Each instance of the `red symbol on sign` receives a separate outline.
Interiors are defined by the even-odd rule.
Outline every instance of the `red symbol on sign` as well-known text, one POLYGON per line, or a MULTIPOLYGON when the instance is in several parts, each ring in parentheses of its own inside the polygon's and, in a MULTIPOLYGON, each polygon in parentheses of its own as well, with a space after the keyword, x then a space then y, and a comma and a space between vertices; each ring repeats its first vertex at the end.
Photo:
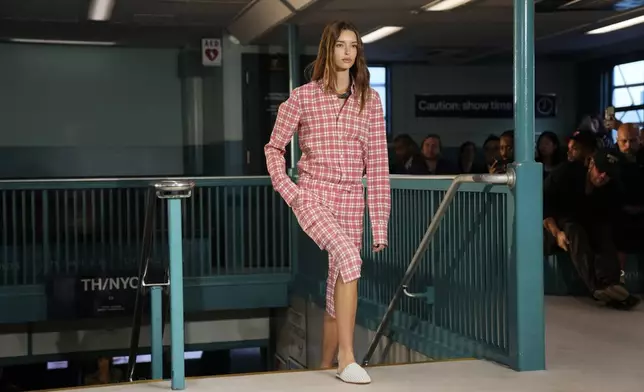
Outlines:
POLYGON ((205 55, 207 56, 210 61, 214 61, 218 56, 219 52, 217 49, 213 49, 211 48, 205 50, 205 55))

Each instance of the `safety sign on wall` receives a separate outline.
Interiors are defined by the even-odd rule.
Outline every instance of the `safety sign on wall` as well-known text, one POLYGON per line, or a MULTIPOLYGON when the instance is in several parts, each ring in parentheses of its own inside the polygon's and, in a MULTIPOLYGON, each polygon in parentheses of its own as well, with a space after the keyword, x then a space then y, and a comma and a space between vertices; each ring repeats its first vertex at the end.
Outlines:
POLYGON ((202 39, 202 64, 205 66, 221 66, 222 51, 221 40, 213 38, 202 39))

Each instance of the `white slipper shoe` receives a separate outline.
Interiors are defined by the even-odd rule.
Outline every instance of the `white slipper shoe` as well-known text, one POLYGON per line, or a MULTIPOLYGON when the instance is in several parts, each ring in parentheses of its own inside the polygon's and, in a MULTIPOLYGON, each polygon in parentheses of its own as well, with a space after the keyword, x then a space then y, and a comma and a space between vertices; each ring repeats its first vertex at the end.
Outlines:
POLYGON ((371 379, 367 372, 361 366, 354 362, 349 365, 340 373, 336 373, 336 377, 342 381, 346 383, 353 384, 367 384, 371 383, 371 379))

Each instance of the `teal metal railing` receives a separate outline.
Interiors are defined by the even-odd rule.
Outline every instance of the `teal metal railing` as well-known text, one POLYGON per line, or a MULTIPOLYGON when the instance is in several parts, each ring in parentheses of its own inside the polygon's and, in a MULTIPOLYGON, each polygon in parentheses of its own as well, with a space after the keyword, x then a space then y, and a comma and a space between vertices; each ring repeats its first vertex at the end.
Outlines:
MULTIPOLYGON (((513 215, 513 199, 508 187, 479 184, 462 184, 443 219, 409 286, 409 291, 426 294, 424 299, 404 297, 397 308, 387 334, 392 339, 435 359, 466 357, 484 357, 508 364, 512 364, 510 338, 512 330, 508 305, 511 284, 510 251, 513 215)), ((375 331, 412 258, 451 181, 447 179, 411 179, 392 176, 392 209, 389 234, 390 247, 382 253, 374 254, 370 251, 372 243, 371 228, 366 214, 365 219, 362 278, 359 285, 359 323, 375 331)), ((302 233, 295 233, 298 243, 298 262, 295 286, 297 292, 323 305, 327 263, 326 256, 302 233)))
MULTIPOLYGON (((512 338, 516 324, 513 320, 510 303, 513 295, 511 251, 514 215, 514 199, 507 186, 463 184, 450 205, 409 287, 410 292, 425 293, 425 299, 403 297, 386 333, 390 338, 432 358, 483 357, 511 365, 515 363, 512 338)), ((74 273, 87 269, 111 270, 137 267, 140 256, 147 187, 159 179, 106 180, 0 181, 0 285, 44 284, 48 274, 65 272, 74 273)), ((182 203, 183 272, 186 277, 219 276, 295 272, 293 290, 323 305, 328 257, 302 232, 285 204, 273 190, 268 177, 196 178, 193 196, 182 203)), ((371 227, 365 215, 364 264, 359 290, 359 322, 372 330, 377 327, 415 251, 450 183, 451 179, 429 179, 392 176, 392 209, 388 250, 375 255, 371 253, 371 227)), ((157 202, 151 262, 166 265, 168 257, 167 201, 162 199, 157 202)))
MULTIPOLYGON (((145 209, 145 196, 148 185, 161 179, 149 178, 145 179, 85 179, 0 181, 0 285, 8 286, 44 284, 50 274, 72 274, 87 271, 135 270, 140 256, 141 240, 145 209)), ((196 186, 193 196, 182 204, 182 215, 184 270, 185 277, 197 277, 256 274, 289 273, 290 269, 289 211, 286 205, 273 190, 268 177, 195 178, 196 186)), ((168 253, 166 200, 160 200, 156 212, 157 228, 153 238, 152 257, 155 263, 167 263, 168 253)))

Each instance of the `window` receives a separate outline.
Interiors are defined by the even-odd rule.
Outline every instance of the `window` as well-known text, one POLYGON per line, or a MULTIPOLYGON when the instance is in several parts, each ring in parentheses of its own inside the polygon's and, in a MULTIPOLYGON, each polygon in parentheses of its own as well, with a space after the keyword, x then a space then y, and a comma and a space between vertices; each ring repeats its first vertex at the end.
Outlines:
POLYGON ((388 77, 387 68, 383 66, 371 66, 368 67, 370 74, 370 84, 373 89, 377 91, 380 96, 382 102, 385 119, 387 126, 387 134, 390 130, 388 111, 389 107, 388 103, 389 99, 387 85, 388 77))
POLYGON ((644 60, 617 65, 613 69, 613 78, 612 103, 616 110, 615 117, 622 122, 629 122, 644 125, 644 60))

